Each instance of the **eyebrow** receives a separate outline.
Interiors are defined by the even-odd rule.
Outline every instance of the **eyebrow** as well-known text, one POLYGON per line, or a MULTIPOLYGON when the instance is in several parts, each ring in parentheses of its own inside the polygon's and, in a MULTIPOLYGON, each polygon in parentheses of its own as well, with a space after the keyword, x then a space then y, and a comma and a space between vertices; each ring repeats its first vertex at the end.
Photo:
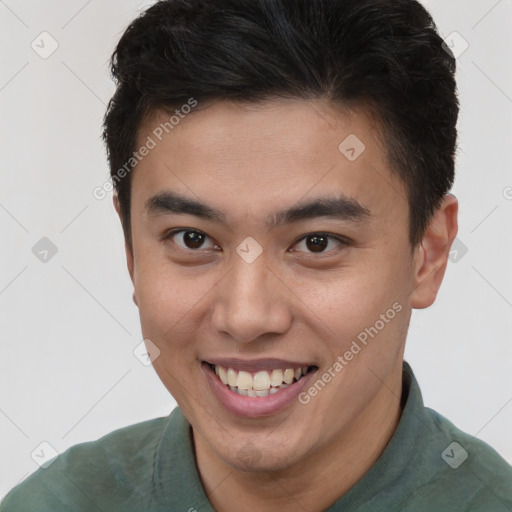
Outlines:
MULTIPOLYGON (((355 222, 361 222, 372 216, 370 210, 354 198, 341 194, 334 196, 322 197, 298 204, 290 208, 278 211, 270 215, 267 220, 267 226, 275 227, 313 218, 327 217, 355 222)), ((223 212, 203 203, 175 192, 166 190, 158 193, 148 199, 145 204, 145 210, 149 215, 170 214, 180 215, 186 214, 227 225, 226 216, 223 212)))

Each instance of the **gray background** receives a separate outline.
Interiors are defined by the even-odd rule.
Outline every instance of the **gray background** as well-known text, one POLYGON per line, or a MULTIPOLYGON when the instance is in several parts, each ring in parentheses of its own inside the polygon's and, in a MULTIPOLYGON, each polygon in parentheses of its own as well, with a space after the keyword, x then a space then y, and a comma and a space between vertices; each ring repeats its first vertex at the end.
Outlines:
MULTIPOLYGON (((0 0, 2 63, 0 71, 1 155, 0 223, 1 227, 0 307, 1 313, 0 405, 0 497, 38 467, 31 454, 51 451, 44 441, 60 452, 76 443, 94 439, 125 425, 167 414, 176 405, 151 368, 144 366, 132 353, 141 340, 138 312, 131 299, 132 289, 126 267, 121 229, 111 203, 111 194, 101 201, 94 198, 91 191, 109 176, 104 150, 100 139, 102 116, 114 88, 108 73, 108 59, 125 26, 149 3, 131 0, 50 1, 0 0), (42 262, 44 246, 34 246, 45 236, 58 248, 42 262), (40 57, 54 44, 45 31, 59 44, 55 52, 46 58, 40 57)), ((431 0, 425 3, 432 13, 441 32, 460 52, 468 45, 458 58, 458 80, 461 104, 456 184, 453 191, 460 201, 459 236, 438 300, 429 310, 414 311, 406 354, 419 380, 426 405, 436 409, 462 429, 484 440, 512 463, 512 385, 512 343, 512 273, 510 263, 512 243, 512 196, 511 153, 512 67, 510 63, 512 4, 511 0, 431 0)))

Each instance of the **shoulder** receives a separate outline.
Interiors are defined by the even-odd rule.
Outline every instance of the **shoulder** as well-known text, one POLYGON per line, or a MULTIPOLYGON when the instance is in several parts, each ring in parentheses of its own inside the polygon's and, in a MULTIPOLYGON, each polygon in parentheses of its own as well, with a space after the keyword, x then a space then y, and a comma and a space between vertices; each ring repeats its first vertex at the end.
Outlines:
POLYGON ((35 511, 39 512, 73 510, 130 510, 148 496, 152 479, 153 462, 161 436, 169 420, 169 416, 146 421, 116 430, 96 440, 75 445, 56 457, 44 468, 40 468, 7 494, 0 506, 0 512, 35 511))
POLYGON ((419 495, 423 495, 431 504, 442 498, 447 511, 452 504, 459 507, 464 506, 460 510, 470 511, 503 512, 512 510, 512 467, 489 445, 483 441, 462 431, 442 415, 431 409, 424 408, 435 432, 433 449, 436 453, 439 463, 439 470, 436 479, 419 491, 419 495))

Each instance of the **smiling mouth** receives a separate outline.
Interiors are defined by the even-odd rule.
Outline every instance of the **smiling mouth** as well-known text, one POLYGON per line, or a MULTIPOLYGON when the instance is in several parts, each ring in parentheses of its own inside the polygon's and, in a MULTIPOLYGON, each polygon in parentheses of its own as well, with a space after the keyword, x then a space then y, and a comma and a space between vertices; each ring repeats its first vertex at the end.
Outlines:
POLYGON ((266 397, 276 393, 284 389, 303 378, 309 373, 316 370, 317 366, 307 366, 296 368, 288 368, 256 371, 252 372, 225 367, 209 363, 205 361, 222 383, 232 391, 240 395, 253 398, 266 397))

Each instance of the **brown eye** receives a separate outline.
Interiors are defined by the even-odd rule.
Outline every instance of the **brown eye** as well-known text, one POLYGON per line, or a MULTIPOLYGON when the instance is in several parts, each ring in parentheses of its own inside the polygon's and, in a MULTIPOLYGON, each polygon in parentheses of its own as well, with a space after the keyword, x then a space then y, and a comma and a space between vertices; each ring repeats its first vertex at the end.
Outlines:
POLYGON ((312 234, 305 238, 307 248, 314 252, 321 252, 325 250, 328 245, 328 236, 316 234, 312 234))
POLYGON ((194 249, 200 248, 203 245, 205 237, 204 233, 202 233, 195 231, 187 231, 183 233, 183 241, 187 248, 194 249))
POLYGON ((201 231, 189 229, 179 229, 166 234, 162 237, 164 241, 171 241, 179 247, 183 249, 197 250, 198 249, 210 249, 219 247, 211 241, 210 247, 204 247, 205 241, 211 238, 201 231))
POLYGON ((298 252, 322 253, 326 253, 340 246, 346 246, 350 245, 348 241, 338 238, 332 236, 327 233, 311 233, 302 238, 296 245, 299 246, 305 247, 306 251, 300 250, 298 252), (336 245, 332 247, 333 240, 336 245))

